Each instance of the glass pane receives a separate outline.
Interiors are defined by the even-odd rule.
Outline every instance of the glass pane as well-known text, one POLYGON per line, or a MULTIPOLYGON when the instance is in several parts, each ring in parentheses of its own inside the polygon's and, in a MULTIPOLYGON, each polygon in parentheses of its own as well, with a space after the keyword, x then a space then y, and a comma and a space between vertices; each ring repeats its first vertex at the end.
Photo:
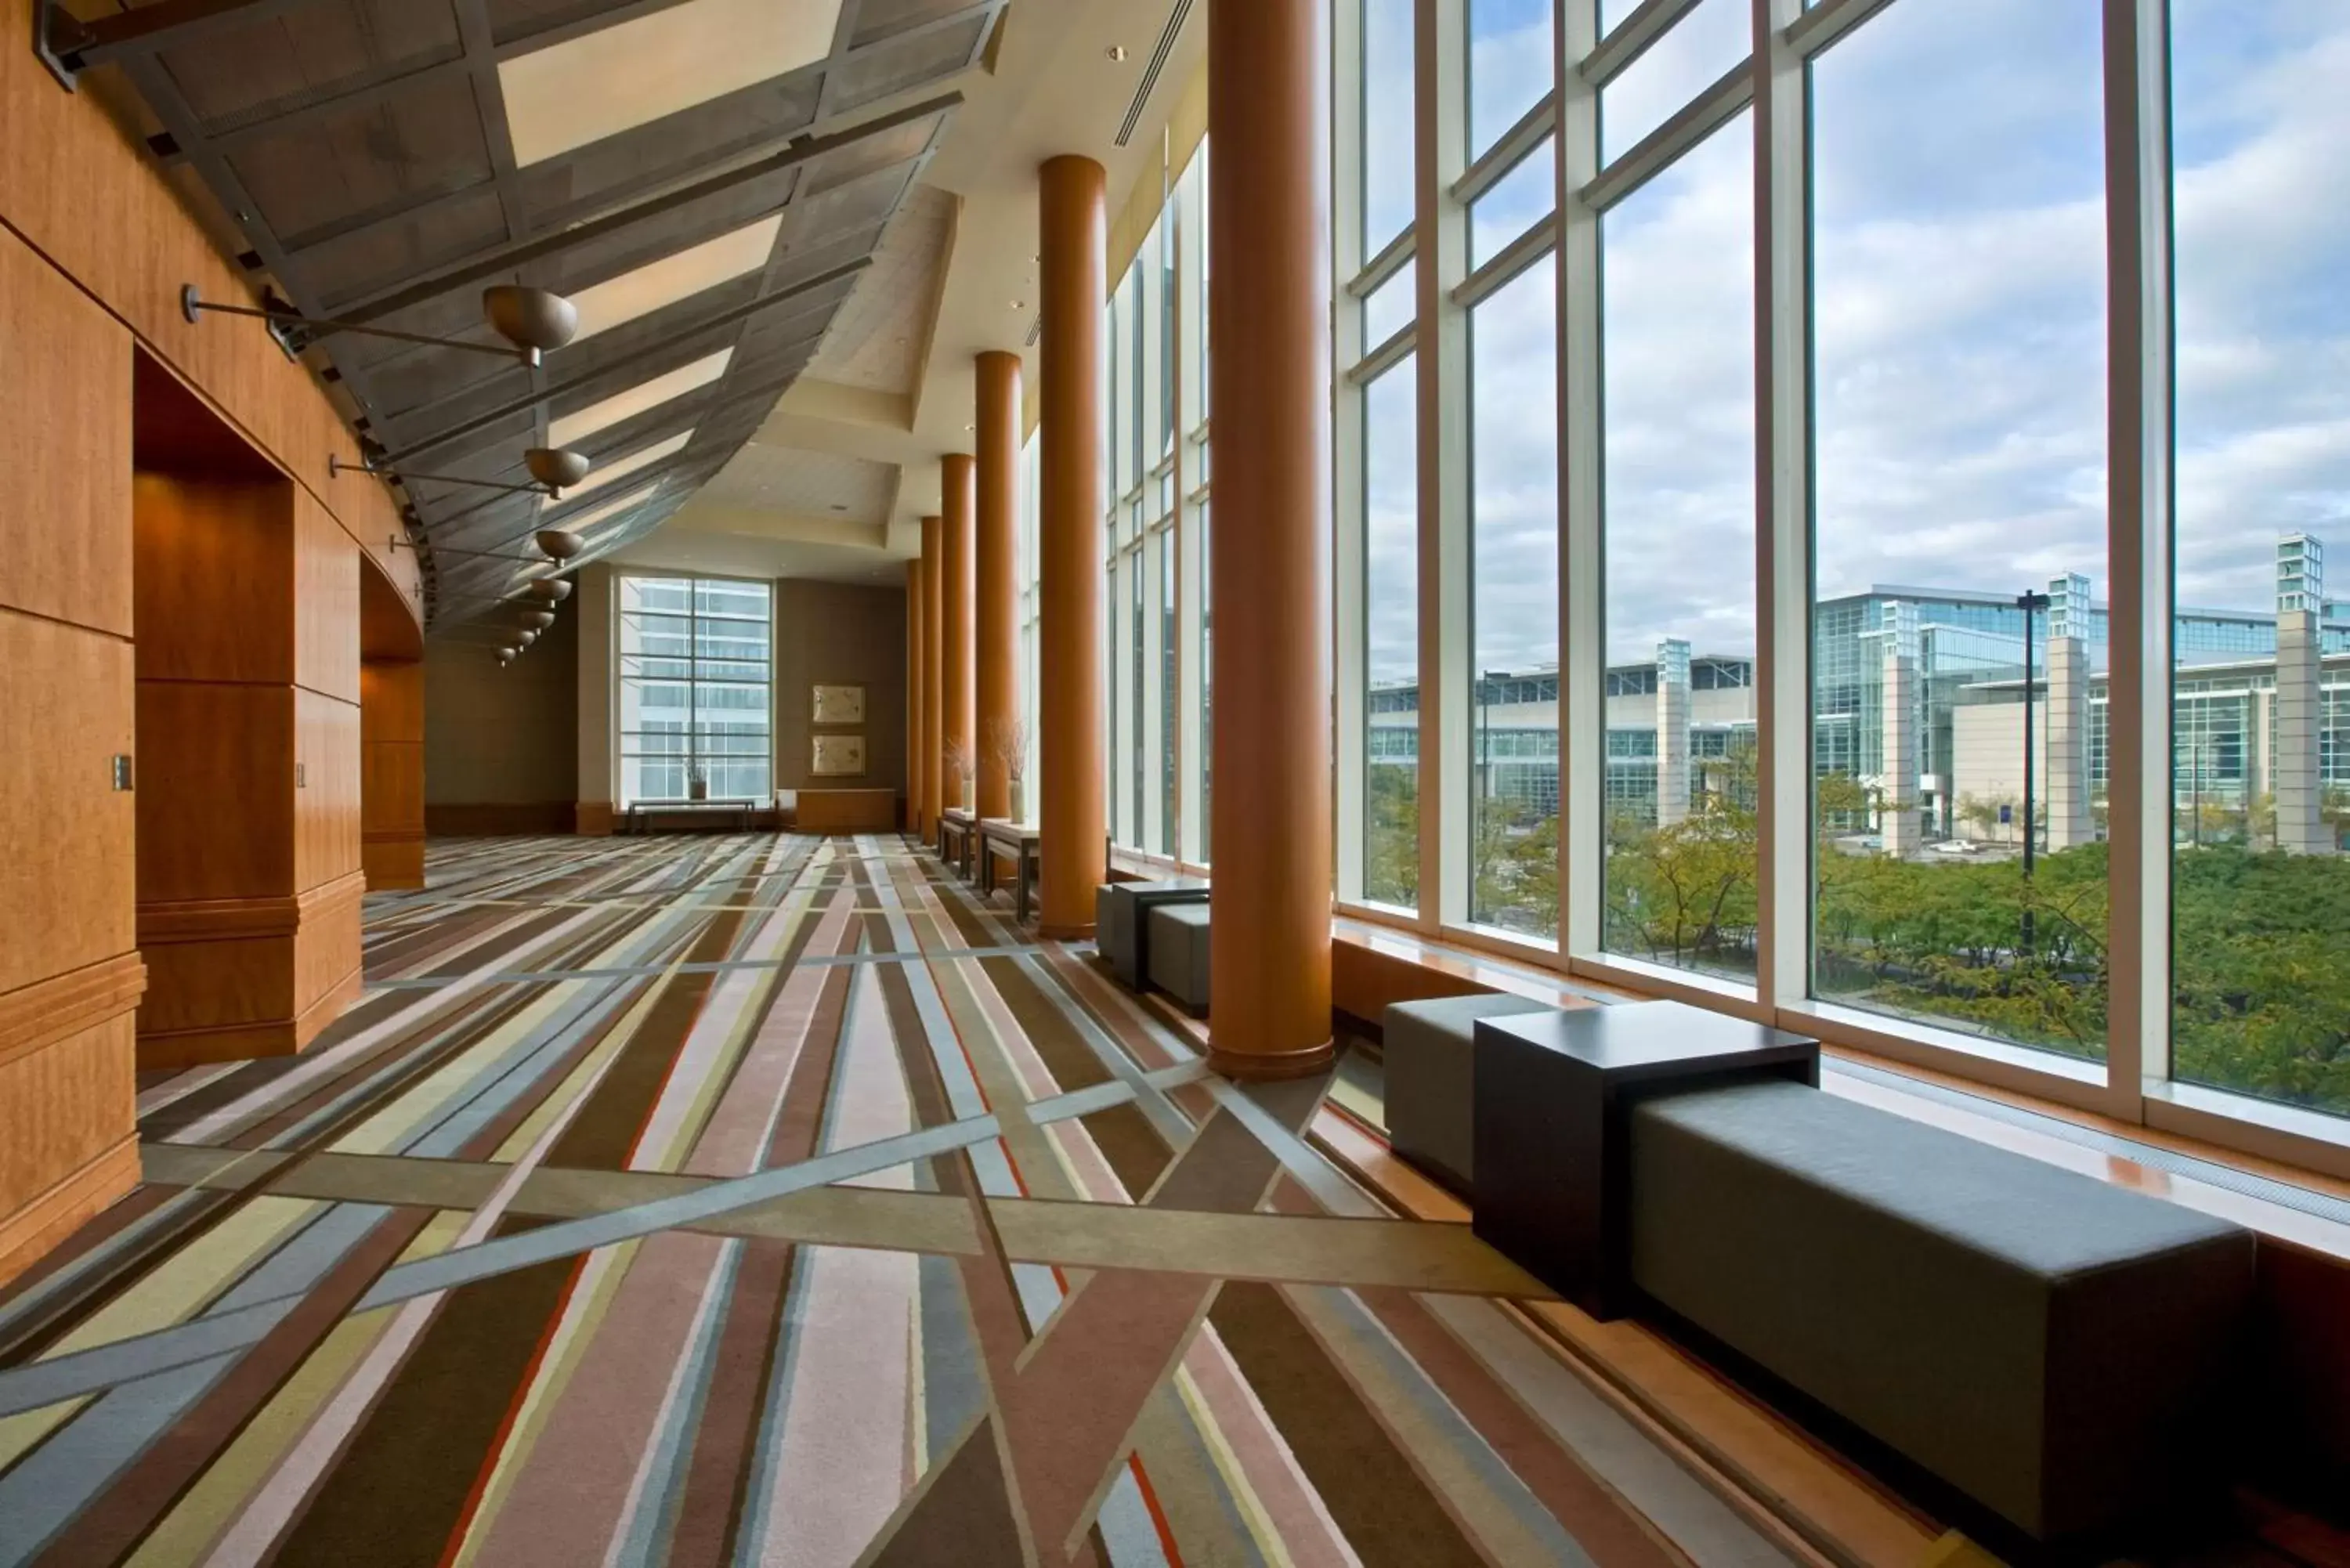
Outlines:
POLYGON ((1546 140, 1478 197, 1470 209, 1469 264, 1472 269, 1503 249, 1555 210, 1556 194, 1556 154, 1555 142, 1546 140))
POLYGON ((1753 270, 1752 116, 1743 114, 1608 212, 1602 220, 1604 464, 1607 658, 1602 943, 1612 952, 1751 980, 1756 928, 1753 270))
POLYGON ((1532 936, 1555 937, 1557 917, 1558 703, 1557 447, 1554 263, 1546 256, 1475 307, 1471 318, 1471 919, 1532 936))
POLYGON ((1146 744, 1149 709, 1146 692, 1147 666, 1145 649, 1146 626, 1143 553, 1138 548, 1128 553, 1126 569, 1128 590, 1128 659, 1131 697, 1128 782, 1130 789, 1130 814, 1128 819, 1128 843, 1139 849, 1146 846, 1146 819, 1144 806, 1147 782, 1146 744))
POLYGON ((1751 54, 1752 7, 1747 0, 1704 0, 1609 83, 1600 96, 1602 164, 1629 150, 1751 54))
POLYGON ((1470 149, 1472 161, 1549 92, 1553 83, 1552 0, 1468 0, 1470 149))
POLYGON ((1178 681, 1177 664, 1175 535, 1172 528, 1162 528, 1158 535, 1159 610, 1158 620, 1159 690, 1157 710, 1159 751, 1159 853, 1171 857, 1177 853, 1176 834, 1179 818, 1176 797, 1178 681))
MULTIPOLYGON (((1200 803, 1199 856, 1202 865, 1208 861, 1211 850, 1213 716, 1212 597, 1211 507, 1203 501, 1197 514, 1201 566, 1200 576, 1200 683, 1199 704, 1201 742, 1198 798, 1200 803)), ((1208 451, 1204 445, 1200 449, 1203 461, 1208 451)))
POLYGON ((1407 263, 1363 300, 1364 327, 1362 346, 1366 353, 1379 347, 1413 318, 1416 303, 1416 266, 1407 263))
POLYGON ((2339 63, 2350 57, 2350 14, 2338 5, 2240 5, 2215 0, 2171 0, 2176 404, 2173 966, 2173 1074, 2180 1078, 2350 1115, 2350 1025, 2342 959, 2350 947, 2350 217, 2339 201, 2311 198, 2350 165, 2350 122, 2339 110, 2339 63))
POLYGON ((1812 67, 1815 521, 1814 661, 1815 992, 1834 1000, 2074 1055, 2102 1056, 2106 1039, 2106 857, 2092 759, 2096 674, 2105 668, 2105 266, 2100 9, 2097 0, 1902 0, 1865 25, 1812 67))
POLYGON ((1363 898, 1414 909, 1418 902, 1418 599, 1416 361, 1407 358, 1365 389, 1365 566, 1363 898))
POLYGON ((1365 262, 1378 254, 1414 220, 1414 6, 1411 0, 1363 0, 1362 21, 1363 71, 1359 147, 1363 180, 1360 256, 1365 262))

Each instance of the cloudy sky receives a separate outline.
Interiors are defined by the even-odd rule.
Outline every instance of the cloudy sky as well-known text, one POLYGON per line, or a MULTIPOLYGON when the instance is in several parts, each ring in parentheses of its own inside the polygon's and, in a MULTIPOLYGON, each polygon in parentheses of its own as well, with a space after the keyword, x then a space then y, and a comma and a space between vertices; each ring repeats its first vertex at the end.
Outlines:
MULTIPOLYGON (((2078 570, 2106 594, 2103 162, 2097 0, 1898 0, 1820 60, 1814 79, 1817 592, 1830 597, 1884 581, 2013 593, 2078 570)), ((2305 528, 2335 544, 2334 597, 2350 590, 2350 202, 2341 201, 2350 144, 2350 6, 2340 0, 2173 0, 2178 323, 2178 602, 2261 609, 2272 604, 2274 537, 2305 528)), ((1752 116, 1742 115, 1608 214, 1604 229, 1608 649, 1611 659, 1646 658, 1662 636, 1685 636, 1702 651, 1749 652, 1753 636, 1752 116)), ((1473 317, 1476 657, 1481 668, 1523 667, 1556 659, 1554 287, 1547 262, 1481 305, 1473 317)), ((1373 678, 1409 678, 1412 666, 1410 401, 1400 382, 1370 403, 1373 678)), ((1617 154, 1736 61, 1744 49, 1745 0, 1707 0, 1607 93, 1602 143, 1617 154)), ((1472 0, 1472 130, 1482 147, 1534 101, 1547 78, 1547 0, 1472 0)), ((1484 255, 1541 214, 1547 164, 1482 202, 1473 217, 1484 255)), ((1409 165, 1406 117, 1373 110, 1369 207, 1380 212, 1379 172, 1409 165)), ((1399 0, 1370 0, 1373 69, 1409 70, 1399 0)), ((1632 1, 1602 0, 1611 23, 1632 1)))

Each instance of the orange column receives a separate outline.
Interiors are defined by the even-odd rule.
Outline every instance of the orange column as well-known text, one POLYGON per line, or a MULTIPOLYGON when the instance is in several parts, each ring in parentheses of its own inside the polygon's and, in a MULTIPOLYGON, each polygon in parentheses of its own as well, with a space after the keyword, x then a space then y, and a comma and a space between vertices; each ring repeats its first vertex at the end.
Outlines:
MULTIPOLYGON (((967 757, 977 755, 974 732, 973 555, 975 525, 975 464, 971 455, 955 453, 941 459, 943 521, 941 553, 943 575, 942 636, 942 745, 951 751, 959 742, 967 757)), ((946 782, 949 805, 963 805, 962 776, 951 771, 946 782)))
POLYGON ((1022 362, 1016 354, 992 350, 977 355, 977 538, 975 558, 976 718, 981 753, 977 782, 978 814, 983 818, 1010 816, 1014 732, 1021 715, 1018 634, 1017 533, 1022 362))
POLYGON ((1323 1068, 1331 1054, 1331 599, 1329 510, 1326 4, 1211 0, 1209 41, 1210 132, 1217 161, 1209 188, 1211 404, 1215 412, 1215 514, 1211 566, 1218 670, 1213 732, 1211 1064, 1237 1078, 1292 1077, 1323 1068))
POLYGON ((919 837, 927 837, 931 830, 926 815, 924 732, 924 611, 923 562, 919 557, 907 562, 906 597, 906 621, 908 632, 906 712, 907 723, 906 826, 919 837))
POLYGON ((923 612, 922 752, 924 785, 924 833, 934 843, 940 813, 950 798, 943 763, 942 654, 943 519, 933 515, 921 519, 923 612))
POLYGON ((1106 874, 1104 696, 1101 668, 1102 323, 1107 294, 1105 170, 1090 159, 1066 154, 1046 161, 1040 169, 1041 407, 1039 495, 1040 641, 1039 829, 1041 935, 1070 940, 1093 935, 1095 889, 1106 874))

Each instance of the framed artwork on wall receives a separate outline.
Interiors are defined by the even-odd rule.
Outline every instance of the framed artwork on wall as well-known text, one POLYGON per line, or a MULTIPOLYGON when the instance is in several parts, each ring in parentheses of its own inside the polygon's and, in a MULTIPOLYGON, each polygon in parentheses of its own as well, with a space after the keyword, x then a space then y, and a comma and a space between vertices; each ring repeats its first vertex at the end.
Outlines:
POLYGON ((821 733, 811 736, 811 774, 818 777, 861 776, 866 771, 865 737, 860 733, 821 733))
POLYGON ((861 684, 818 684, 814 685, 812 694, 812 722, 819 725, 862 724, 866 716, 866 687, 861 684))

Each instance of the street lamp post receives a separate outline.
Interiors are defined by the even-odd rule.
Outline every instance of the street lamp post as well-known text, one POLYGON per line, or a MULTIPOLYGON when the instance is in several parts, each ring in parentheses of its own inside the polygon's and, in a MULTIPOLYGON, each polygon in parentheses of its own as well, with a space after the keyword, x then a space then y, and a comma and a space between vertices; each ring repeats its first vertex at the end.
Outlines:
POLYGON ((2034 617, 2051 606, 2048 594, 2026 591, 2014 601, 2024 616, 2023 679, 2022 881, 2024 885, 2022 915, 2022 948, 2028 955, 2035 946, 2035 920, 2031 900, 2036 840, 2034 787, 2035 742, 2033 724, 2034 670, 2035 667, 2034 617))

